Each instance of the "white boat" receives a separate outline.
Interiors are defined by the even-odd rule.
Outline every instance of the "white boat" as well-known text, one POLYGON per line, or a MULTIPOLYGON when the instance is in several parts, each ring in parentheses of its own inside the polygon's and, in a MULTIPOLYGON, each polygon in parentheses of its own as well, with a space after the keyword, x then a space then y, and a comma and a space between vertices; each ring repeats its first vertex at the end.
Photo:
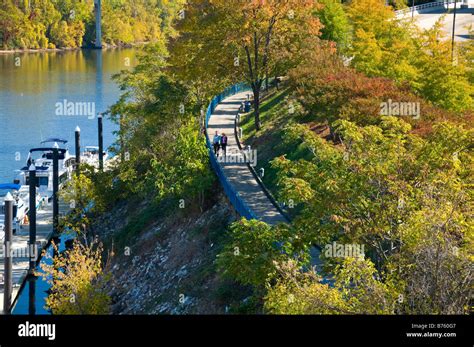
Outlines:
MULTIPOLYGON (((15 232, 17 228, 23 224, 25 220, 29 210, 29 186, 21 186, 17 184, 0 184, 0 239, 4 238, 5 215, 5 211, 4 200, 9 191, 13 198, 13 218, 12 222, 14 231, 15 232)), ((42 198, 37 188, 36 199, 36 206, 38 210, 42 202, 42 198)))
MULTIPOLYGON (((42 147, 30 149, 28 159, 25 167, 20 170, 19 179, 19 185, 29 186, 29 169, 32 164, 35 166, 37 179, 37 184, 40 194, 47 197, 48 199, 52 196, 53 190, 53 156, 54 146, 46 146, 42 147)), ((58 160, 58 167, 59 183, 60 187, 71 177, 75 164, 75 157, 70 154, 68 148, 62 148, 58 146, 59 157, 58 160)), ((50 138, 40 143, 42 144, 53 143, 55 145, 60 143, 64 146, 67 142, 66 140, 55 138, 50 138)))
MULTIPOLYGON (((99 168, 99 147, 97 146, 86 146, 82 154, 81 155, 81 163, 84 163, 91 166, 95 168, 99 168)), ((108 156, 108 153, 104 151, 103 154, 103 162, 105 163, 106 160, 108 156)))

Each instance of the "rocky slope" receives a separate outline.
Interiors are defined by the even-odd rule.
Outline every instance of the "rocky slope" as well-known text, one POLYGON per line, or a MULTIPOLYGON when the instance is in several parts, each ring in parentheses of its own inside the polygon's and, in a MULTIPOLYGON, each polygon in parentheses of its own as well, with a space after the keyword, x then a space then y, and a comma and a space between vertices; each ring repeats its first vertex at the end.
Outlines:
MULTIPOLYGON (((112 314, 201 314, 224 313, 229 310, 223 292, 228 292, 225 282, 217 274, 214 261, 226 237, 226 227, 237 218, 232 208, 223 196, 219 195, 217 201, 204 211, 188 211, 178 212, 153 220, 126 243, 119 246, 116 243, 106 265, 110 277, 106 289, 112 297, 112 314)), ((122 204, 96 221, 93 231, 102 239, 114 240, 123 228, 134 220, 133 214, 129 213, 130 206, 122 204)), ((147 202, 143 202, 136 210, 135 215, 146 208, 147 202)))

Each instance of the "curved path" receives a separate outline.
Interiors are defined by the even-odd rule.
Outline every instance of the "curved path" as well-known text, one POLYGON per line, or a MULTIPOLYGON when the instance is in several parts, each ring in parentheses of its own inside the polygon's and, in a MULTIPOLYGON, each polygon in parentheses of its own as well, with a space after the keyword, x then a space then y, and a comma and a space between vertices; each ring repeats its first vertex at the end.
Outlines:
POLYGON ((236 94, 225 99, 216 106, 208 122, 207 133, 211 142, 216 130, 220 133, 224 132, 228 136, 227 157, 224 163, 222 153, 219 159, 221 159, 220 164, 227 179, 234 189, 259 220, 271 225, 286 222, 286 220, 266 195, 248 167, 246 163, 242 162, 242 156, 239 150, 235 136, 234 127, 236 117, 241 103, 247 98, 248 91, 236 94))
MULTIPOLYGON (((442 30, 446 35, 445 39, 451 40, 451 38, 453 27, 453 21, 454 13, 453 15, 454 3, 450 4, 449 8, 445 4, 440 3, 442 6, 427 8, 413 13, 419 28, 425 30, 432 28, 436 22, 443 17, 444 17, 442 24, 442 30)), ((474 29, 474 0, 469 0, 470 8, 460 8, 461 1, 458 1, 456 14, 455 29, 455 41, 465 41, 470 39, 468 27, 472 25, 474 29)), ((409 19, 413 16, 410 8, 404 11, 397 11, 397 17, 400 19, 409 19)))

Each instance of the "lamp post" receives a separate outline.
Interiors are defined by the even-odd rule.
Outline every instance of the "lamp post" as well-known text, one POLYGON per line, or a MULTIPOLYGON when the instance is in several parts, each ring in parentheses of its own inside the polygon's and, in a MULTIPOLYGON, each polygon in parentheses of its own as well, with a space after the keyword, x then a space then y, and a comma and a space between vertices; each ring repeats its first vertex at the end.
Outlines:
POLYGON ((101 17, 101 0, 95 0, 94 3, 95 22, 96 28, 96 33, 95 48, 97 49, 101 49, 102 47, 102 38, 101 17))
MULTIPOLYGON (((452 37, 452 50, 451 55, 452 57, 452 61, 454 61, 454 47, 455 29, 456 16, 457 8, 457 0, 454 0, 454 7, 453 20, 452 37)), ((449 2, 448 5, 449 7, 449 2)))

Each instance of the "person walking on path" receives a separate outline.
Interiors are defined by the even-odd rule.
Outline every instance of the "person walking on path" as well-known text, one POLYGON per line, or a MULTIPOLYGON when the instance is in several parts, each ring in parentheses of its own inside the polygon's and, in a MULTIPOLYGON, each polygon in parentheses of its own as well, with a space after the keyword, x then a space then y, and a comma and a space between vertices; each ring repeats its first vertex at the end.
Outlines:
POLYGON ((224 155, 225 158, 226 156, 226 149, 228 141, 228 139, 225 133, 222 133, 221 140, 221 147, 223 151, 224 155))
POLYGON ((221 136, 218 133, 218 131, 216 131, 213 140, 213 145, 214 153, 216 156, 217 157, 219 156, 219 152, 221 140, 221 136))

